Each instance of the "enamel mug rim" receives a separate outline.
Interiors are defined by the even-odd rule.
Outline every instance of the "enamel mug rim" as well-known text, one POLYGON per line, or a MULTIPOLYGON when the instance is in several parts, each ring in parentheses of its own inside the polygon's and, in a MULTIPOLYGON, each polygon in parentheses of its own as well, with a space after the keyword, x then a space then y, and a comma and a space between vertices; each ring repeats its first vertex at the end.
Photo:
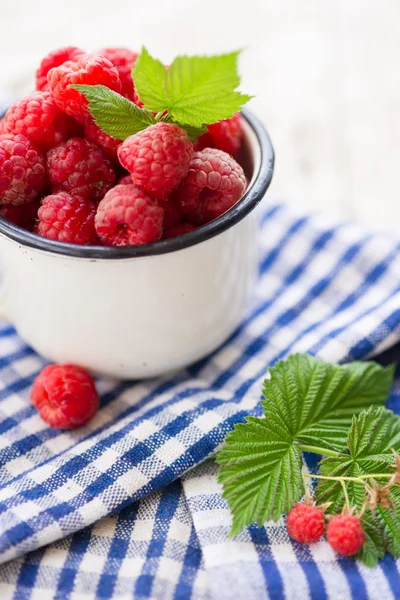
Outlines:
POLYGON ((241 114, 255 136, 258 143, 260 153, 257 172, 252 174, 251 182, 248 189, 242 198, 230 209, 225 213, 211 222, 191 232, 177 237, 142 245, 114 247, 92 246, 82 246, 55 241, 44 238, 23 229, 0 216, 0 233, 22 245, 39 250, 66 256, 91 259, 126 259, 138 257, 146 257, 169 253, 187 248, 205 241, 225 231, 240 221, 255 208, 264 196, 272 180, 275 156, 272 144, 264 125, 249 110, 243 110, 241 114))

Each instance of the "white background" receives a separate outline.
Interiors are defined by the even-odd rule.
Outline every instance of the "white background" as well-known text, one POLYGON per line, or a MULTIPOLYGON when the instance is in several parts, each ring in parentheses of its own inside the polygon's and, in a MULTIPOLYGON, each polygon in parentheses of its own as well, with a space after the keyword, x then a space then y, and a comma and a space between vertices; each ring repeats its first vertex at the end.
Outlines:
POLYGON ((32 87, 34 69, 49 50, 65 45, 76 45, 89 50, 111 45, 126 45, 138 50, 144 43, 151 52, 167 63, 178 53, 210 53, 245 48, 241 64, 244 91, 256 95, 250 106, 262 119, 270 132, 277 155, 276 171, 272 189, 273 195, 305 207, 318 208, 360 221, 370 227, 400 232, 400 0, 202 0, 0 0, 0 93, 20 94, 32 87))

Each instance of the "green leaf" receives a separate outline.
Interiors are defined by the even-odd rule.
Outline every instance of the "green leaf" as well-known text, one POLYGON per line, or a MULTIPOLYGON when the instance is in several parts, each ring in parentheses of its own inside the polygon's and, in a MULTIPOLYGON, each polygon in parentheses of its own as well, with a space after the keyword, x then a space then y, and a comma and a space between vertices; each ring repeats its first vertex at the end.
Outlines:
POLYGON ((123 140, 155 123, 156 121, 153 114, 146 109, 141 109, 127 99, 103 85, 98 85, 92 86, 79 84, 71 86, 84 94, 89 102, 88 108, 96 123, 104 132, 116 139, 123 140))
POLYGON ((237 425, 227 437, 225 444, 218 454, 217 460, 221 466, 219 480, 224 486, 224 497, 228 500, 233 516, 233 533, 237 533, 242 527, 256 521, 261 523, 269 519, 277 520, 283 512, 288 510, 305 493, 301 477, 301 452, 306 450, 334 456, 345 448, 348 430, 353 414, 357 414, 371 404, 382 405, 387 397, 393 377, 393 368, 384 368, 374 363, 350 363, 346 365, 332 365, 307 355, 296 354, 276 364, 270 371, 271 378, 264 381, 263 391, 265 399, 262 403, 266 418, 249 418, 246 423, 237 425))
POLYGON ((134 67, 132 71, 132 76, 134 80, 136 91, 140 99, 145 105, 149 109, 157 113, 165 110, 165 90, 166 68, 159 60, 155 59, 148 53, 147 49, 143 47, 141 52, 137 59, 134 67))
MULTIPOLYGON (((336 457, 322 459, 321 465, 321 475, 331 477, 358 477, 370 474, 393 474, 393 458, 392 449, 400 450, 400 418, 385 408, 372 407, 354 418, 348 435, 348 450, 341 453, 336 457)), ((398 518, 392 509, 378 506, 375 518, 368 509, 364 514, 362 520, 367 539, 366 543, 358 556, 367 566, 373 566, 388 550, 395 556, 400 556, 400 528, 398 518)), ((316 489, 316 497, 319 502, 333 502, 327 511, 333 514, 340 512, 345 504, 343 489, 339 481, 327 480, 320 480, 316 489)), ((360 482, 346 482, 350 504, 360 510, 367 497, 364 485, 360 482)), ((400 512, 400 485, 394 485, 390 490, 390 499, 400 512)), ((380 485, 385 485, 389 479, 376 479, 380 485)))
MULTIPOLYGON (((192 142, 195 142, 202 134, 207 132, 207 126, 198 127, 194 127, 190 125, 175 123, 185 130, 192 142)), ((159 120, 165 122, 174 122, 170 115, 167 113, 159 120)))
POLYGON ((231 117, 236 112, 240 110, 251 97, 236 91, 240 81, 237 68, 238 52, 214 56, 178 56, 167 70, 161 62, 152 58, 144 47, 134 67, 133 75, 137 92, 145 107, 155 112, 163 112, 167 110, 174 122, 198 127, 231 117))

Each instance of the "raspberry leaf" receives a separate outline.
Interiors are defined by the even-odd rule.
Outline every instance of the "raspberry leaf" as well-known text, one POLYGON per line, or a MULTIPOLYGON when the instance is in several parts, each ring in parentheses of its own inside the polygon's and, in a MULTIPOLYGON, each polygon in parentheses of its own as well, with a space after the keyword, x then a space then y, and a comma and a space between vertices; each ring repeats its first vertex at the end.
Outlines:
POLYGON ((279 518, 282 512, 289 510, 303 495, 304 489, 301 474, 301 451, 309 451, 334 457, 340 453, 339 469, 350 458, 343 453, 346 448, 348 429, 352 421, 352 415, 357 414, 370 405, 383 406, 389 392, 393 377, 393 367, 384 368, 375 363, 364 363, 356 362, 343 365, 332 365, 307 355, 296 354, 276 364, 270 371, 270 378, 264 381, 263 391, 265 399, 262 403, 265 418, 250 417, 228 434, 225 444, 218 453, 217 460, 221 466, 219 477, 224 489, 223 493, 229 504, 233 515, 232 533, 236 534, 241 528, 253 522, 262 523, 266 520, 279 518))
POLYGON ((104 132, 118 140, 124 140, 128 137, 148 127, 156 122, 154 115, 146 109, 142 109, 119 94, 102 85, 96 85, 92 86, 77 84, 72 87, 85 95, 89 102, 88 108, 96 123, 104 132))
MULTIPOLYGON (((372 407, 354 417, 348 436, 347 448, 335 457, 324 458, 321 462, 321 475, 329 477, 358 477, 370 474, 393 474, 393 456, 392 449, 400 450, 400 418, 385 408, 372 407)), ((400 556, 400 528, 396 512, 400 515, 400 485, 396 484, 389 489, 389 497, 397 512, 393 508, 377 505, 375 517, 368 508, 361 519, 367 540, 357 557, 368 566, 373 566, 388 550, 395 556, 400 556)), ((328 512, 335 514, 341 511, 345 503, 343 488, 340 481, 320 479, 316 491, 316 497, 319 502, 331 502, 328 512)), ((360 511, 367 498, 365 487, 362 482, 349 481, 346 486, 350 504, 356 506, 360 511)), ((377 481, 382 486, 388 483, 388 478, 377 481)))
MULTIPOLYGON (((185 130, 192 142, 195 142, 202 134, 207 132, 207 127, 203 126, 199 127, 195 127, 190 125, 175 123, 185 130)), ((165 122, 174 122, 170 115, 167 113, 159 120, 165 122)))
POLYGON ((239 52, 213 56, 177 56, 168 69, 163 66, 161 62, 151 57, 145 48, 135 63, 133 74, 137 93, 147 109, 157 112, 162 112, 166 110, 175 122, 199 127, 232 117, 235 112, 239 111, 251 97, 235 90, 240 82, 237 66, 239 52))

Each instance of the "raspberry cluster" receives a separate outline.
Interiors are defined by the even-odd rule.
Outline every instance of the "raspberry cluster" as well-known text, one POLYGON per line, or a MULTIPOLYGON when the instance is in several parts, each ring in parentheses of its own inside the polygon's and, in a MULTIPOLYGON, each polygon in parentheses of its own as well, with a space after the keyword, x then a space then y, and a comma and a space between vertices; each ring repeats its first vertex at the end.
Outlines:
POLYGON ((330 518, 326 529, 326 517, 324 511, 324 507, 319 507, 313 504, 308 494, 305 501, 295 505, 288 514, 286 520, 286 526, 290 537, 298 542, 307 544, 319 541, 326 531, 327 540, 331 547, 339 554, 343 556, 353 556, 357 554, 365 543, 366 537, 359 517, 352 513, 352 511, 345 508, 342 514, 337 514, 330 518))
POLYGON ((73 46, 53 51, 43 59, 36 72, 36 91, 15 103, 0 122, 0 216, 43 237, 72 244, 117 246, 149 243, 186 234, 226 212, 241 198, 247 185, 243 169, 235 160, 241 144, 242 126, 240 114, 209 126, 207 131, 193 144, 186 132, 175 123, 159 121, 123 141, 115 139, 100 129, 91 116, 86 96, 72 86, 79 84, 106 86, 142 107, 131 75, 138 53, 125 48, 106 48, 93 55, 73 46))

